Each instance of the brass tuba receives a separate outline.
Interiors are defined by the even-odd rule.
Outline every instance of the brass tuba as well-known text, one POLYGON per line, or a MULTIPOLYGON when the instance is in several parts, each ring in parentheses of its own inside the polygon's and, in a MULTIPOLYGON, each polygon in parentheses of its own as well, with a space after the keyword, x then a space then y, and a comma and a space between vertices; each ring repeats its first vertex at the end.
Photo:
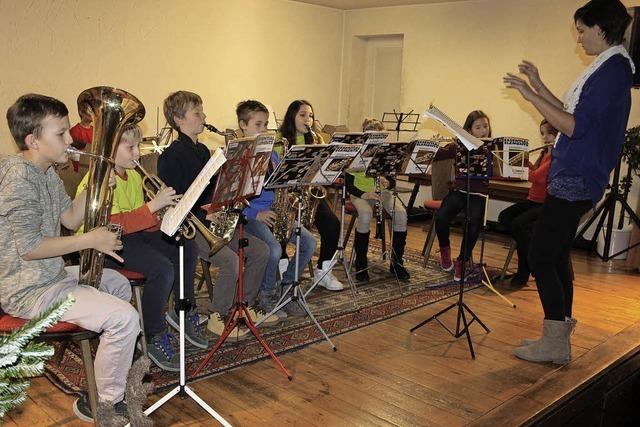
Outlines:
MULTIPOLYGON (((84 218, 84 233, 88 232, 95 228, 108 225, 110 218, 112 191, 109 186, 109 177, 112 167, 111 161, 115 156, 123 129, 126 125, 138 123, 145 116, 145 109, 142 103, 134 96, 125 91, 110 87, 100 86, 85 90, 78 97, 78 107, 92 117, 93 127, 93 135, 87 185, 86 204, 84 218)), ((96 249, 87 249, 80 252, 80 272, 79 283, 96 287, 100 285, 104 261, 104 254, 96 249)))

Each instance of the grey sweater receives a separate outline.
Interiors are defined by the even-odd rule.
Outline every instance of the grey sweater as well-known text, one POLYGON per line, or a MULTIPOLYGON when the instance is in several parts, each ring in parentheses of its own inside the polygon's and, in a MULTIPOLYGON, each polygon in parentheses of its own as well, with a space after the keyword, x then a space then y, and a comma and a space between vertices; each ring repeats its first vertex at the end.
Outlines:
POLYGON ((19 154, 0 158, 0 305, 4 311, 14 316, 23 315, 32 308, 47 288, 66 277, 63 260, 60 256, 51 258, 25 261, 21 257, 39 246, 45 237, 60 237, 60 217, 71 205, 71 200, 65 191, 64 185, 52 167, 45 172, 19 154))

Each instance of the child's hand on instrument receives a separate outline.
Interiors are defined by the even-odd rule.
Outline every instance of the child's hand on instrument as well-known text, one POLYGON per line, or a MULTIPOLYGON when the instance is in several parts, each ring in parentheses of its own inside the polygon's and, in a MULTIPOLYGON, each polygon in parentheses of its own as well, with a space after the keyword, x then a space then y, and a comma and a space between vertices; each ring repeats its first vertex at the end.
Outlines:
POLYGON ((380 195, 379 195, 375 192, 367 192, 363 193, 361 198, 365 200, 370 200, 379 201, 381 200, 380 195))
POLYGON ((85 235, 90 245, 89 247, 95 249, 108 255, 122 263, 125 261, 115 252, 122 249, 123 245, 121 241, 115 233, 110 231, 107 227, 98 227, 87 233, 85 235))
POLYGON ((168 206, 174 206, 177 202, 179 200, 180 196, 176 194, 175 190, 171 187, 163 187, 158 191, 153 199, 147 203, 147 205, 152 214, 168 206))
POLYGON ((262 211, 257 214, 256 219, 257 220, 265 224, 270 227, 275 223, 276 217, 276 213, 270 210, 265 210, 267 211, 262 211))

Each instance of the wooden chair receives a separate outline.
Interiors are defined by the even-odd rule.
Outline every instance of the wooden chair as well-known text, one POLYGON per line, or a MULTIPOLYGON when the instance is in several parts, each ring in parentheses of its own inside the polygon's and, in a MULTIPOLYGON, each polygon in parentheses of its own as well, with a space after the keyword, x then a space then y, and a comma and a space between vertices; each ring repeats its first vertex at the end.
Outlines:
MULTIPOLYGON (((74 324, 66 322, 59 322, 46 330, 33 340, 40 342, 62 342, 65 344, 60 354, 63 355, 67 344, 71 342, 77 343, 81 349, 83 365, 85 370, 87 382, 87 389, 93 419, 97 420, 97 409, 98 397, 92 355, 91 351, 90 340, 98 337, 99 333, 84 329, 74 324)), ((28 322, 28 320, 11 316, 5 313, 0 308, 0 335, 8 335, 21 327, 28 322)))
POLYGON ((128 279, 133 291, 135 299, 135 306, 138 312, 140 323, 142 339, 141 346, 145 358, 148 354, 147 342, 145 332, 142 308, 142 292, 146 279, 144 275, 140 273, 123 269, 115 269, 117 271, 128 279))

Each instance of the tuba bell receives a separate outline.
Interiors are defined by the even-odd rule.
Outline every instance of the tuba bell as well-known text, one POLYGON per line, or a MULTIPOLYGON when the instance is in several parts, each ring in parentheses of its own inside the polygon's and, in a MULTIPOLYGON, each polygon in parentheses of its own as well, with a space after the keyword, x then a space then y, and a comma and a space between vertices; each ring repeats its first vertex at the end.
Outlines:
MULTIPOLYGON (((87 185, 86 204, 84 218, 84 233, 88 232, 97 227, 107 226, 110 220, 110 213, 113 193, 109 186, 109 178, 112 168, 112 163, 109 159, 114 159, 123 130, 126 125, 138 123, 145 116, 145 109, 142 103, 134 96, 123 90, 110 87, 100 86, 85 90, 78 97, 78 104, 80 109, 85 111, 92 118, 93 126, 93 135, 87 185)), ((79 283, 96 287, 100 285, 104 261, 104 254, 96 249, 87 249, 80 252, 80 272, 79 283)))

